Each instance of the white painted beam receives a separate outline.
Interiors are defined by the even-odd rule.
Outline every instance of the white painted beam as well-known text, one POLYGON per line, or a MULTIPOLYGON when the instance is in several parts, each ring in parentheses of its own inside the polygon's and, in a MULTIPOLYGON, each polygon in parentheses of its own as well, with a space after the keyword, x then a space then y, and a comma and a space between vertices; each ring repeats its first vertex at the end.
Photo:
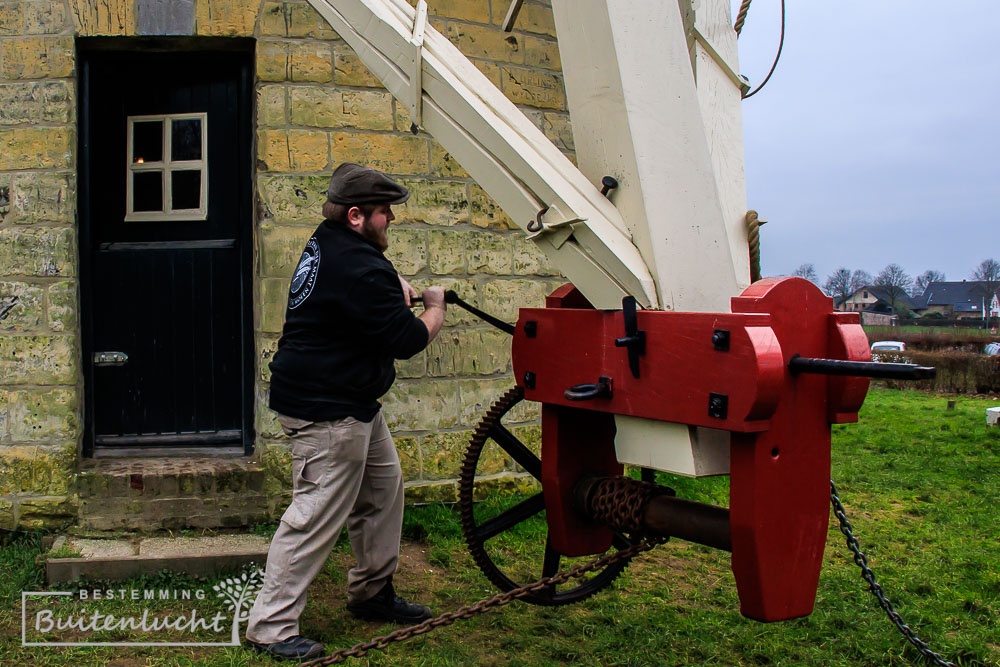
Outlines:
MULTIPOLYGON (((633 295, 643 306, 657 308, 656 290, 645 261, 631 241, 622 215, 574 165, 448 40, 431 26, 425 27, 421 63, 421 85, 423 92, 420 114, 424 128, 438 140, 519 226, 525 229, 543 207, 549 207, 542 219, 546 229, 531 239, 598 308, 619 308, 622 296, 633 295), (570 226, 572 237, 554 230, 570 226)), ((416 11, 403 0, 308 0, 400 102, 410 107, 413 54, 412 40, 416 11)))
MULTIPOLYGON (((612 197, 655 280, 661 307, 675 311, 729 312, 729 299, 741 290, 734 268, 733 245, 729 239, 692 66, 682 12, 677 2, 638 2, 634 0, 552 0, 578 165, 592 183, 610 174, 621 184, 612 197)), ((746 236, 744 232, 742 255, 746 255, 746 236)))

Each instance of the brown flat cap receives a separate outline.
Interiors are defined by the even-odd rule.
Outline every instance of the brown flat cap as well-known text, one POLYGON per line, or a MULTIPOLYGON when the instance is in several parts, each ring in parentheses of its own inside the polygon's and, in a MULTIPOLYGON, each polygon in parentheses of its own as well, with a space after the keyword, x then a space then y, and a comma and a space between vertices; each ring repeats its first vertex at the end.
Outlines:
POLYGON ((339 204, 351 205, 362 204, 402 204, 409 198, 410 194, 408 190, 380 171, 352 163, 343 163, 333 172, 328 190, 328 201, 339 204))

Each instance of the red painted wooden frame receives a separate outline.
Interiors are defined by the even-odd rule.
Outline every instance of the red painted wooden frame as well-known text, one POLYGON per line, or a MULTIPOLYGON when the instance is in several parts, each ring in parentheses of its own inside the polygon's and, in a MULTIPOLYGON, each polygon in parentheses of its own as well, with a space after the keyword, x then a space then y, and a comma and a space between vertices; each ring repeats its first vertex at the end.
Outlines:
POLYGON ((827 529, 830 464, 830 424, 855 421, 868 387, 868 379, 789 373, 788 362, 795 355, 855 361, 869 361, 869 347, 857 314, 833 313, 831 300, 805 279, 786 278, 760 280, 731 301, 733 314, 637 312, 638 329, 646 331, 646 353, 640 357, 640 378, 631 376, 625 348, 614 347, 614 339, 625 335, 622 311, 595 311, 570 285, 559 289, 547 301, 547 309, 521 309, 513 344, 514 372, 527 398, 543 402, 543 481, 551 546, 567 556, 598 553, 610 547, 611 532, 582 519, 571 507, 573 484, 585 473, 614 475, 621 469, 614 455, 612 413, 728 430, 732 433, 730 512, 733 569, 744 615, 768 622, 812 613, 827 529), (568 401, 562 392, 572 385, 597 382, 600 376, 612 378, 613 396, 584 402, 568 401), (727 396, 726 416, 710 415, 708 407, 711 394, 727 396), (716 329, 730 332, 728 350, 717 349, 712 337, 716 329))

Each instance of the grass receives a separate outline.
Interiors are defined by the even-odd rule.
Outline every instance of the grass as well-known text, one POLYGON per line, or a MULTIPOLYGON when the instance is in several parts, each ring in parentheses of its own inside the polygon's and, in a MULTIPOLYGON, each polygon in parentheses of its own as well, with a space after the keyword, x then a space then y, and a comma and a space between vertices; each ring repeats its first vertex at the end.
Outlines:
MULTIPOLYGON (((547 609, 515 602, 502 611, 485 614, 354 662, 371 665, 902 665, 920 663, 919 656, 891 626, 865 587, 832 518, 815 611, 810 617, 765 625, 741 618, 727 554, 676 540, 636 560, 611 587, 577 605, 547 609)), ((945 410, 948 397, 880 389, 871 391, 858 424, 834 427, 833 473, 856 533, 880 581, 908 623, 939 652, 961 665, 1000 665, 1000 531, 995 513, 1000 505, 1000 430, 985 427, 984 409, 998 401, 959 397, 955 411, 945 410)), ((240 648, 41 648, 20 646, 19 592, 43 587, 41 567, 34 560, 43 550, 38 536, 28 534, 0 544, 0 599, 11 601, 0 605, 0 665, 231 665, 270 664, 240 648)), ((397 587, 402 595, 430 604, 437 612, 451 610, 495 593, 466 552, 455 510, 444 505, 407 509, 397 587)), ((345 573, 353 562, 346 542, 340 542, 313 587, 302 620, 302 632, 336 649, 391 631, 392 627, 356 621, 343 612, 345 573)), ((513 568, 539 556, 543 527, 529 522, 497 543, 495 554, 513 568)), ((682 497, 725 504, 728 493, 727 478, 695 480, 662 476, 682 497)), ((166 574, 157 578, 128 582, 114 587, 210 587, 211 582, 166 574)), ((484 514, 496 512, 517 498, 488 498, 476 510, 484 514)))

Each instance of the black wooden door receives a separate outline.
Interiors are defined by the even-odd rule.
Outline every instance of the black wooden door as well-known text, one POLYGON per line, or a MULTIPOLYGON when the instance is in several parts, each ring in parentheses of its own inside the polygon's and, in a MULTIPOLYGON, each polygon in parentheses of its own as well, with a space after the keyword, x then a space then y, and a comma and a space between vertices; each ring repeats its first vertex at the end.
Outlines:
POLYGON ((108 40, 99 40, 92 49, 81 39, 81 257, 88 434, 85 447, 241 446, 248 452, 251 440, 252 327, 250 306, 252 51, 173 50, 177 45, 169 40, 133 44, 136 50, 108 50, 108 40))

